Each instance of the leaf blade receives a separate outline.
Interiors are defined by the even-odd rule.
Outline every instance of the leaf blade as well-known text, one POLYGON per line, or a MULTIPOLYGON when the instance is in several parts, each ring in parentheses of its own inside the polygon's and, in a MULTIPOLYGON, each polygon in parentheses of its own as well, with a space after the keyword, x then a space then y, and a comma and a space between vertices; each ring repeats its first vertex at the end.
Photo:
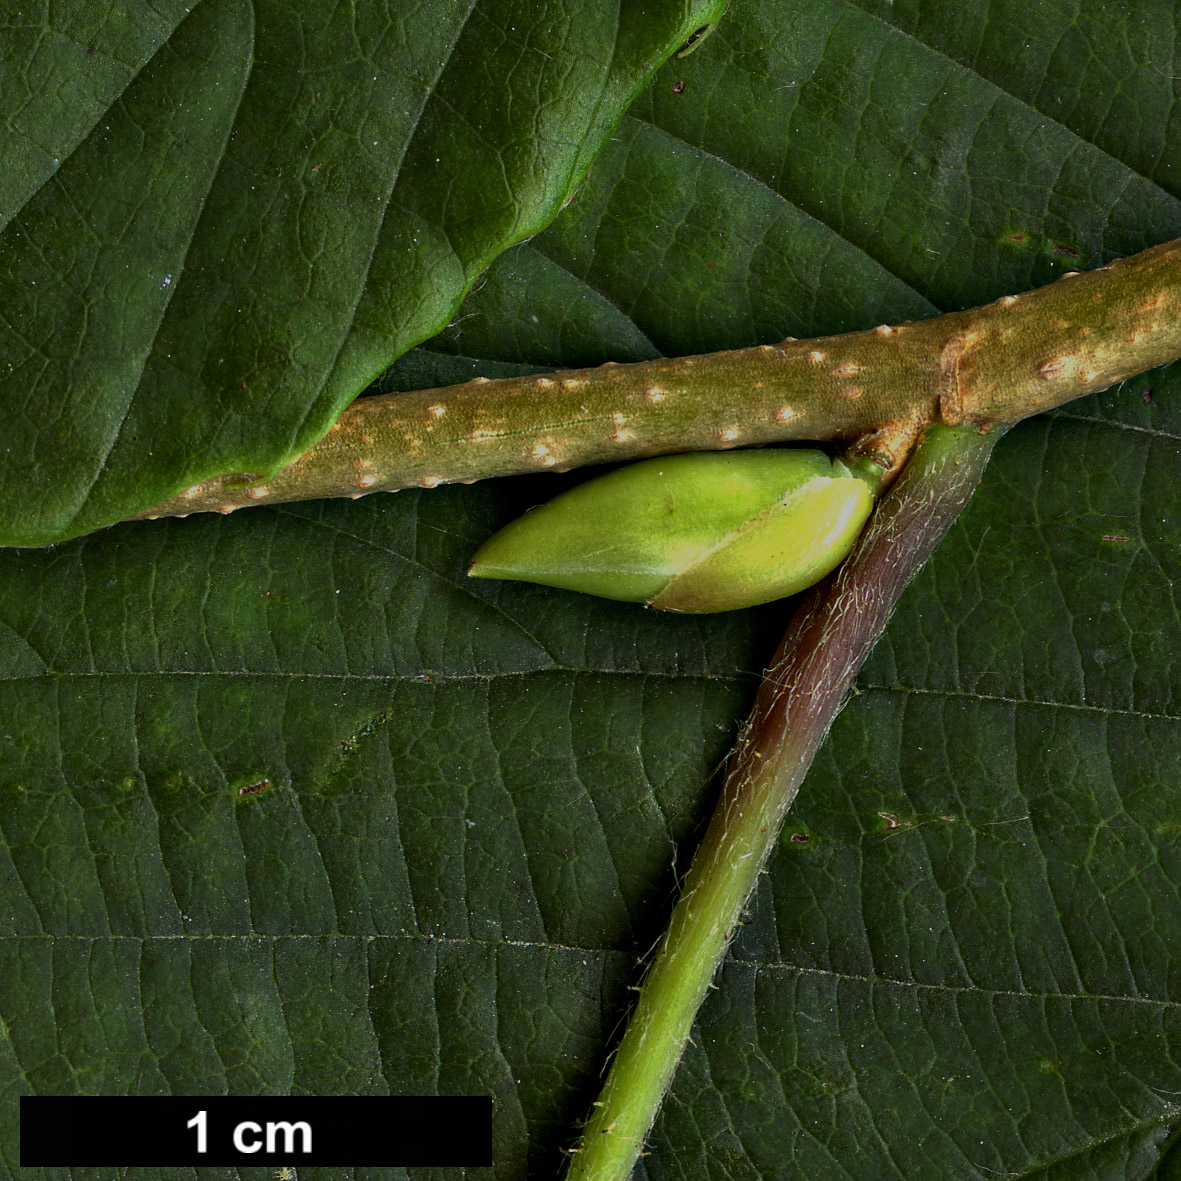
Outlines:
MULTIPOLYGON (((365 9, 354 23, 346 12, 245 0, 206 0, 172 30, 91 131, 0 233, 5 316, 0 399, 16 444, 0 457, 0 481, 12 507, 1 542, 43 545, 111 523, 215 473, 269 474, 320 437, 350 400, 395 357, 444 325, 462 295, 500 249, 540 229, 559 208, 641 83, 716 0, 660 4, 643 12, 556 1, 540 17, 526 0, 470 0, 462 6, 365 9)), ((65 89, 84 67, 73 54, 41 86, 65 89)))

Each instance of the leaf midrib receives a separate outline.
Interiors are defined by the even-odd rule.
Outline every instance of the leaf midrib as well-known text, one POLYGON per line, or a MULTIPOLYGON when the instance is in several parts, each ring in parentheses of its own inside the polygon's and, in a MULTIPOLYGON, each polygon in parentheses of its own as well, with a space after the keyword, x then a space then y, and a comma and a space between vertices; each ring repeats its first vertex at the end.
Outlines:
MULTIPOLYGON (((490 684, 536 677, 586 676, 617 680, 660 681, 679 683, 755 686, 760 679, 754 671, 727 673, 610 668, 556 663, 549 667, 513 670, 460 672, 426 669, 414 672, 368 672, 265 669, 199 669, 191 668, 47 670, 0 677, 0 684, 51 682, 159 679, 223 679, 233 681, 284 681, 438 685, 490 684)), ((1006 695, 902 683, 857 682, 858 693, 970 700, 1030 709, 1065 710, 1157 722, 1181 722, 1179 714, 1092 703, 1006 695)))
MULTIPOLYGON (((362 945, 404 943, 455 947, 510 948, 621 960, 631 964, 636 960, 633 951, 588 944, 581 945, 552 941, 471 936, 443 936, 427 932, 355 933, 333 931, 272 933, 251 930, 242 932, 184 932, 141 935, 118 933, 67 933, 37 932, 0 934, 0 942, 32 942, 46 940, 56 943, 125 943, 147 945, 158 943, 233 943, 241 941, 273 945, 289 942, 344 942, 362 945)), ((790 963, 786 961, 754 958, 736 947, 729 953, 723 972, 751 971, 757 975, 768 973, 793 975, 887 988, 911 989, 939 995, 1005 998, 1021 1001, 1087 1003, 1140 1006, 1166 1011, 1181 1010, 1181 1001, 1157 997, 1096 992, 1059 992, 988 987, 975 984, 954 984, 903 979, 880 974, 849 972, 790 963)))

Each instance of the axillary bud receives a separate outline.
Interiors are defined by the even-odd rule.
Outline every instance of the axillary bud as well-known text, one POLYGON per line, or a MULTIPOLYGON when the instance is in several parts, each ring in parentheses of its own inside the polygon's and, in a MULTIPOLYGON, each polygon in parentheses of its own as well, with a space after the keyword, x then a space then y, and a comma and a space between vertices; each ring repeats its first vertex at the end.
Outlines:
POLYGON ((816 449, 763 450, 679 455, 645 460, 597 477, 530 511, 495 534, 475 553, 469 573, 476 577, 521 580, 647 605, 660 610, 691 613, 718 612, 761 604, 796 593, 828 574, 849 554, 874 504, 874 483, 816 449))

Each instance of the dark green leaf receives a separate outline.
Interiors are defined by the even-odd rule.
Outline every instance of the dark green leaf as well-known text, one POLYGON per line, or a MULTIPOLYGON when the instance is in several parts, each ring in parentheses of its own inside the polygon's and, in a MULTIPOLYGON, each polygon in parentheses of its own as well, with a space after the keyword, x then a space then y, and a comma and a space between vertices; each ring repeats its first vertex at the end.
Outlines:
MULTIPOLYGON (((497 1098, 497 1170, 502 1178, 552 1177, 592 1096, 610 1038, 711 799, 710 782, 784 621, 786 607, 688 620, 542 588, 467 583, 467 557, 498 526, 574 477, 550 477, 122 527, 50 550, 0 554, 0 1092, 0 1155, 15 1170, 15 1095, 38 1092, 492 1092, 497 1098)), ((1118 1181, 1175 1176, 1181 1078, 1181 628, 1181 365, 1019 427, 1001 445, 979 496, 905 599, 808 779, 639 1171, 648 1178, 1118 1181)), ((386 381, 406 388, 514 368, 707 349, 857 327, 970 304, 1181 234, 1180 127, 1171 117, 1175 14, 1164 5, 881 4, 743 0, 695 54, 662 70, 554 228, 502 257, 444 337, 403 357, 386 381)), ((137 1181, 192 1173, 133 1169, 137 1181)))
POLYGON ((496 0, 340 6, 258 0, 216 0, 159 8, 139 0, 117 13, 87 15, 87 5, 29 6, 3 17, 0 80, 0 419, 0 491, 9 507, 0 544, 42 545, 117 521, 213 473, 270 473, 321 437, 347 403, 397 356, 443 326, 474 279, 504 247, 542 228, 557 211, 648 74, 719 7, 720 0, 657 0, 642 7, 589 0, 496 0))

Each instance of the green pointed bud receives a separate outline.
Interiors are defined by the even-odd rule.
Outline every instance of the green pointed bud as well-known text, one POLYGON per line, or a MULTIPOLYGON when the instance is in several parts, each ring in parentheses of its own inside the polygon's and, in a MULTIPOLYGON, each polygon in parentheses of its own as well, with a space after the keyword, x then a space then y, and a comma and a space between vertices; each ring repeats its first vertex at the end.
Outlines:
POLYGON ((682 455, 645 460, 588 481, 510 523, 478 549, 469 572, 472 576, 529 581, 678 612, 717 612, 760 604, 801 591, 834 569, 851 550, 874 504, 873 483, 819 451, 784 449, 682 455))

